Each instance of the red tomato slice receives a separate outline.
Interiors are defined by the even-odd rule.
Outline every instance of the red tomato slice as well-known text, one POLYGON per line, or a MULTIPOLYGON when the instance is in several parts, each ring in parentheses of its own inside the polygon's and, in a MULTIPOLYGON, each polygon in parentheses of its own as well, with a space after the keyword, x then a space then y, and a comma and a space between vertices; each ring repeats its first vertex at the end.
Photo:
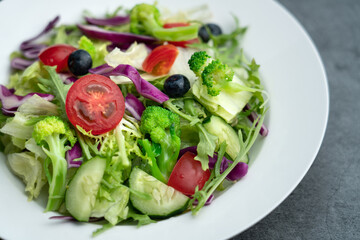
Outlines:
MULTIPOLYGON (((168 43, 173 45, 185 48, 187 47, 187 45, 195 43, 199 43, 200 42, 198 38, 195 38, 190 40, 184 41, 169 41, 168 43)), ((191 24, 187 23, 165 23, 163 26, 163 28, 168 28, 181 27, 188 26, 191 24)))
POLYGON ((175 166, 170 176, 168 181, 168 185, 181 192, 186 195, 194 195, 196 186, 201 190, 206 182, 209 178, 211 173, 209 169, 205 171, 202 169, 200 161, 194 160, 196 155, 191 152, 186 152, 178 161, 175 166))
POLYGON ((124 98, 118 86, 111 80, 107 77, 95 74, 91 74, 80 78, 71 87, 66 98, 66 112, 70 121, 74 126, 78 125, 88 132, 91 131, 92 134, 97 135, 105 133, 115 128, 121 120, 124 114, 125 108, 124 98))
POLYGON ((188 26, 191 24, 187 23, 183 23, 180 22, 176 23, 165 23, 163 26, 163 28, 168 28, 181 27, 188 26))
POLYGON ((61 72, 66 71, 68 67, 67 65, 68 59, 70 54, 76 50, 78 50, 76 48, 70 45, 62 44, 57 44, 59 45, 54 45, 49 47, 45 49, 39 54, 39 58, 41 62, 45 65, 52 66, 57 66, 56 70, 57 72, 61 72))
POLYGON ((194 43, 198 43, 200 42, 198 38, 194 38, 196 39, 193 39, 185 41, 177 41, 179 42, 173 41, 169 41, 168 43, 176 46, 186 48, 188 44, 189 45, 194 43))
POLYGON ((178 50, 174 45, 168 44, 169 45, 164 45, 157 47, 154 49, 152 51, 147 57, 143 63, 142 66, 145 71, 154 75, 162 75, 167 74, 170 70, 172 66, 175 61, 178 54, 178 50))

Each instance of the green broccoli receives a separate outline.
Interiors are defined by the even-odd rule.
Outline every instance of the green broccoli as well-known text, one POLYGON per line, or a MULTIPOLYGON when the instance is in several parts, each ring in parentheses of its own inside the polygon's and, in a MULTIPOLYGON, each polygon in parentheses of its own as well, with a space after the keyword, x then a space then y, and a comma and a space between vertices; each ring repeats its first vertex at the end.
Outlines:
MULTIPOLYGON (((76 140, 72 132, 69 128, 68 124, 63 121, 57 116, 49 116, 35 124, 32 135, 37 144, 40 145, 48 157, 45 161, 45 167, 50 159, 52 166, 52 174, 47 174, 49 185, 49 197, 46 209, 46 211, 58 210, 63 200, 66 187, 67 163, 65 156, 66 151, 70 149, 75 144, 76 140), (65 145, 70 142, 69 146, 65 145)), ((47 168, 45 172, 49 172, 47 168)))
MULTIPOLYGON (((158 106, 150 106, 145 109, 142 115, 141 120, 140 130, 145 134, 149 134, 151 140, 155 149, 156 145, 160 146, 160 151, 155 161, 153 161, 151 166, 153 174, 155 177, 162 181, 167 181, 177 160, 180 149, 181 140, 180 139, 180 117, 176 114, 168 110, 158 106), (160 170, 162 177, 157 175, 158 171, 156 170, 160 170)), ((151 157, 154 155, 150 147, 143 146, 147 154, 151 157)))
POLYGON ((217 96, 223 88, 231 82, 233 78, 234 73, 227 65, 222 63, 218 60, 212 60, 211 62, 211 57, 207 55, 205 51, 201 51, 199 52, 195 52, 191 57, 188 63, 190 68, 198 77, 202 79, 202 84, 206 86, 208 94, 212 96, 217 96))
POLYGON ((198 77, 191 89, 192 93, 203 106, 205 106, 208 111, 223 118, 229 123, 233 122, 237 115, 241 111, 251 98, 252 94, 255 90, 245 85, 246 79, 241 79, 235 75, 233 70, 225 64, 224 64, 219 60, 214 60, 204 51, 199 52, 195 52, 191 57, 188 62, 190 68, 195 74, 198 77))
POLYGON ((158 9, 153 5, 142 3, 134 6, 130 12, 130 30, 132 33, 150 35, 160 40, 169 41, 183 41, 193 39, 198 37, 198 26, 193 24, 188 26, 181 27, 167 28, 163 28, 163 25, 160 20, 160 13, 158 9))
POLYGON ((188 63, 190 68, 197 76, 201 76, 201 74, 207 64, 211 61, 211 57, 204 51, 200 51, 193 53, 193 54, 189 60, 188 63))

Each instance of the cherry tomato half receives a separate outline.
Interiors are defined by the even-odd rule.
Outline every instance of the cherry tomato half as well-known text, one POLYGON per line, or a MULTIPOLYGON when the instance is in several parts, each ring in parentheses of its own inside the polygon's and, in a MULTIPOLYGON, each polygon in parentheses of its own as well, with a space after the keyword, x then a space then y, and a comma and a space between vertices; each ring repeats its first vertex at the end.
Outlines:
POLYGON ((91 74, 80 78, 71 87, 66 98, 66 112, 70 121, 74 126, 78 125, 88 132, 91 131, 92 134, 97 135, 105 133, 115 128, 121 120, 124 114, 125 108, 124 98, 118 86, 111 80, 107 77, 95 74, 91 74))
POLYGON ((167 45, 163 45, 159 46, 152 50, 152 51, 143 62, 142 66, 145 71, 154 75, 162 75, 167 74, 170 70, 172 66, 175 61, 178 54, 178 50, 174 45, 168 44, 167 45))
POLYGON ((45 65, 52 66, 57 66, 56 70, 57 72, 61 72, 66 71, 68 67, 67 65, 68 59, 70 54, 76 50, 78 50, 76 48, 70 45, 62 44, 57 44, 59 45, 54 45, 47 48, 40 52, 39 57, 40 61, 45 65))
POLYGON ((181 192, 186 195, 194 195, 196 186, 201 190, 206 182, 209 178, 211 173, 209 169, 205 171, 202 169, 200 161, 194 160, 196 154, 190 152, 186 152, 178 161, 175 166, 170 176, 168 181, 168 185, 181 192))
MULTIPOLYGON (((194 38, 186 41, 169 41, 168 43, 176 46, 186 48, 188 44, 189 45, 194 43, 198 43, 200 42, 198 38, 194 38)), ((183 23, 179 22, 180 23, 165 23, 163 26, 163 28, 168 28, 181 27, 188 26, 191 24, 187 23, 183 23)))

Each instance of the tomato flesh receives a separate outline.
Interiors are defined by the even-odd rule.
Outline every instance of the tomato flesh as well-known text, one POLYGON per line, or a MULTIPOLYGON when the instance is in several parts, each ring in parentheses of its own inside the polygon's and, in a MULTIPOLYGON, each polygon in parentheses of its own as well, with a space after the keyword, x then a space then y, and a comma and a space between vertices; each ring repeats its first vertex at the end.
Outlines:
POLYGON ((91 74, 80 78, 72 85, 67 95, 66 102, 66 113, 71 123, 75 126, 79 126, 89 133, 90 130, 93 135, 97 135, 105 133, 115 128, 121 120, 124 114, 125 108, 125 104, 123 96, 118 86, 111 80, 107 77, 95 74, 91 74))
POLYGON ((202 168, 200 162, 194 159, 196 154, 190 152, 186 152, 178 161, 175 166, 169 178, 168 185, 181 192, 186 195, 193 195, 197 186, 199 187, 199 190, 201 190, 206 182, 209 178, 211 173, 208 168, 205 172, 202 168))
POLYGON ((200 43, 199 39, 198 38, 194 38, 196 39, 193 39, 185 41, 169 41, 169 44, 171 44, 175 46, 186 48, 188 45, 196 43, 200 43))
POLYGON ((189 26, 190 24, 188 23, 176 22, 174 23, 165 23, 163 26, 163 28, 167 28, 182 27, 189 26))
POLYGON ((56 71, 58 72, 62 72, 67 71, 68 67, 67 63, 68 61, 69 55, 76 50, 78 50, 76 48, 70 45, 62 44, 57 44, 59 45, 54 45, 49 47, 45 49, 39 54, 39 58, 41 62, 45 65, 50 66, 57 66, 56 71))
MULTIPOLYGON (((193 38, 195 39, 192 39, 184 41, 169 41, 168 43, 173 45, 176 46, 186 48, 187 46, 188 45, 196 43, 200 43, 199 39, 197 38, 193 38)), ((163 26, 163 28, 168 28, 181 27, 188 26, 191 24, 187 23, 183 23, 180 22, 176 23, 165 23, 163 26)))
POLYGON ((157 47, 154 49, 152 51, 147 57, 144 61, 142 65, 143 69, 147 72, 158 76, 167 74, 170 70, 172 66, 175 61, 178 54, 178 50, 174 45, 168 44, 169 45, 164 45, 157 47))

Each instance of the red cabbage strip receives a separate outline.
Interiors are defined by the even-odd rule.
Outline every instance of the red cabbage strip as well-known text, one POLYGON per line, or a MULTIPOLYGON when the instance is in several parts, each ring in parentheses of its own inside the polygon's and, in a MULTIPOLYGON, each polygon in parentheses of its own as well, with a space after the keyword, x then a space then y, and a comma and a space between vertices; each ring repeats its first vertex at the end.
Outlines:
POLYGON ((26 69, 28 67, 36 61, 34 60, 28 60, 21 58, 16 57, 11 60, 11 67, 15 69, 22 70, 26 69))
POLYGON ((40 52, 48 46, 43 44, 30 43, 27 45, 27 49, 21 51, 26 58, 31 59, 37 59, 40 52))
POLYGON ((23 50, 27 50, 32 47, 31 46, 33 41, 39 38, 53 29, 59 20, 61 18, 58 16, 56 16, 53 20, 48 23, 48 24, 39 34, 32 38, 25 41, 20 45, 20 49, 23 50))
POLYGON ((77 168, 81 166, 82 162, 83 161, 74 161, 74 160, 79 158, 82 157, 82 150, 79 143, 77 142, 71 149, 66 152, 66 156, 65 157, 67 161, 68 165, 68 168, 73 168, 73 167, 77 168))
MULTIPOLYGON (((260 131, 260 135, 264 136, 264 137, 268 135, 269 130, 268 129, 265 125, 266 124, 262 124, 260 131)), ((258 117, 258 116, 255 112, 251 112, 251 113, 248 117, 249 120, 253 123, 258 117)), ((251 109, 249 105, 247 103, 244 108, 245 111, 251 109)))
MULTIPOLYGON (((204 205, 206 206, 211 204, 214 198, 214 196, 212 193, 210 196, 206 201, 204 205)), ((198 205, 198 201, 196 198, 195 201, 194 200, 193 205, 198 205)))
POLYGON ((37 44, 32 42, 36 40, 53 29, 59 20, 59 16, 58 16, 53 19, 53 20, 49 22, 45 28, 37 35, 36 36, 21 43, 20 48, 20 49, 25 57, 29 59, 37 59, 38 55, 41 51, 42 50, 47 47, 47 46, 43 44, 37 44))
POLYGON ((3 108, 1 108, 2 112, 5 116, 14 116, 15 112, 16 114, 17 108, 14 108, 14 110, 10 110, 3 108))
POLYGON ((70 84, 76 81, 78 78, 69 73, 60 73, 58 74, 61 79, 62 80, 64 84, 70 84))
MULTIPOLYGON (((235 167, 225 178, 231 181, 235 181, 238 180, 246 175, 248 171, 248 166, 247 164, 243 162, 239 162, 235 167)), ((227 169, 230 164, 232 164, 232 161, 231 161, 225 157, 223 157, 220 167, 220 173, 222 173, 227 169)), ((197 154, 197 148, 196 146, 192 146, 180 150, 179 154, 178 159, 184 154, 187 152, 191 152, 197 154)), ((209 168, 212 169, 214 168, 217 161, 217 152, 216 154, 215 152, 213 157, 209 157, 209 168)))
POLYGON ((102 19, 98 18, 85 17, 85 19, 89 24, 103 26, 116 26, 128 23, 130 20, 129 16, 116 16, 112 18, 106 18, 102 19))
POLYGON ((3 85, 0 85, 0 100, 2 104, 2 112, 7 115, 12 115, 16 112, 17 108, 21 105, 29 98, 35 94, 45 99, 46 100, 50 101, 54 99, 54 96, 49 94, 39 93, 30 93, 25 96, 19 96, 14 94, 14 92, 3 85))
POLYGON ((159 103, 163 103, 170 98, 153 85, 147 81, 143 79, 135 68, 129 65, 123 64, 118 65, 115 69, 106 64, 93 69, 90 69, 89 72, 94 74, 94 73, 103 75, 108 77, 111 76, 124 76, 128 78, 133 82, 138 93, 147 98, 159 103))
MULTIPOLYGON (((52 216, 50 217, 49 218, 49 219, 56 220, 62 220, 73 221, 77 221, 74 217, 70 216, 52 216)), ((95 222, 103 220, 105 218, 90 217, 88 222, 95 222)))
POLYGON ((159 40, 152 37, 142 35, 132 34, 133 33, 117 32, 113 31, 105 30, 96 26, 90 25, 84 25, 78 24, 77 26, 86 36, 98 39, 110 41, 110 42, 120 44, 127 44, 135 42, 151 44, 158 42, 159 42, 159 40))
POLYGON ((125 109, 129 111, 134 118, 140 121, 141 120, 141 116, 145 108, 143 104, 138 98, 133 95, 129 93, 126 97, 125 100, 125 109))
POLYGON ((111 73, 114 69, 114 68, 107 64, 102 64, 104 65, 101 65, 95 68, 89 69, 89 73, 103 75, 109 77, 108 73, 111 73))

